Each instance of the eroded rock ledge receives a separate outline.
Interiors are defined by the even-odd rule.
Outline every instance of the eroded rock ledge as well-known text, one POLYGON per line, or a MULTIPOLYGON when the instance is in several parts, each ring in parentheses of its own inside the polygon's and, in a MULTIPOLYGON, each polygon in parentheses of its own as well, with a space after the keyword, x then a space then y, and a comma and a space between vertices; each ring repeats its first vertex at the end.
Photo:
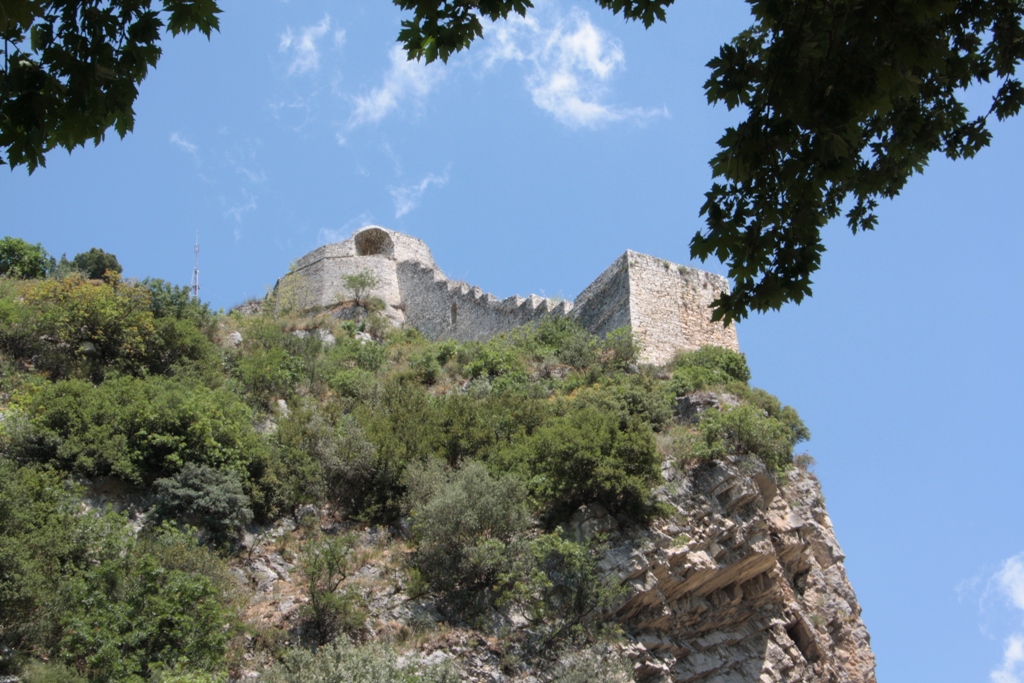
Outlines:
MULTIPOLYGON (((733 458, 725 462, 701 465, 685 473, 665 465, 666 484, 658 496, 676 509, 676 514, 648 530, 614 534, 602 566, 629 586, 630 596, 609 618, 621 623, 632 643, 627 648, 638 681, 739 683, 808 682, 875 683, 874 658, 858 604, 843 567, 843 556, 827 513, 817 479, 797 468, 777 483, 756 458, 733 458)), ((585 535, 613 526, 600 511, 581 510, 574 521, 578 534, 585 535)))

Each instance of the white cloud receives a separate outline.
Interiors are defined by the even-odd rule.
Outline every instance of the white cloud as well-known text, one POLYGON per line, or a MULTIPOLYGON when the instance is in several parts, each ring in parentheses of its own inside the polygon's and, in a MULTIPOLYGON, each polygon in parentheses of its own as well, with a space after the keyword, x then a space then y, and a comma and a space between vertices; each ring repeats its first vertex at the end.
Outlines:
POLYGON ((1010 598, 1015 607, 1024 611, 1024 552, 1005 561, 1001 569, 996 575, 997 582, 1006 596, 1010 598))
POLYGON ((990 671, 989 678, 992 683, 1024 683, 1024 551, 1002 562, 996 571, 979 575, 962 582, 955 588, 960 599, 968 599, 977 604, 981 618, 980 629, 986 636, 1003 640, 1003 654, 1001 663, 990 671))
POLYGON ((1000 668, 991 672, 990 677, 993 683, 1021 683, 1024 672, 1024 637, 1016 634, 1009 637, 1006 642, 1003 662, 1000 668))
POLYGON ((443 186, 448 182, 449 174, 447 169, 443 175, 429 174, 419 182, 414 184, 396 188, 390 190, 395 206, 395 217, 400 218, 418 206, 423 195, 431 185, 443 186))
POLYGON ((438 63, 427 65, 421 60, 409 61, 403 49, 396 45, 389 52, 390 65, 384 76, 382 85, 373 89, 368 95, 355 97, 355 108, 346 126, 350 130, 363 124, 378 122, 408 100, 421 101, 445 75, 444 69, 438 63))
POLYGON ((560 122, 572 128, 596 128, 611 122, 630 120, 638 121, 669 115, 666 108, 621 107, 606 102, 611 80, 625 66, 625 54, 619 42, 595 26, 584 12, 576 10, 566 18, 556 18, 551 26, 544 26, 534 18, 513 17, 487 26, 484 33, 488 41, 484 64, 489 68, 504 62, 512 61, 530 65, 531 69, 526 78, 526 86, 536 106, 552 114, 560 122))
POLYGON ((173 132, 170 137, 169 142, 176 146, 193 157, 199 163, 198 146, 192 143, 187 140, 177 132, 173 132))
MULTIPOLYGON (((1006 560, 993 578, 998 589, 1004 599, 1008 598, 1013 607, 1024 612, 1024 552, 1006 560)), ((1017 632, 1010 635, 1005 641, 1003 661, 999 668, 991 672, 990 677, 993 683, 1022 683, 1024 679, 1024 633, 1017 632)))
MULTIPOLYGON (((288 69, 288 75, 302 74, 318 70, 320 65, 320 52, 318 44, 330 30, 330 16, 325 14, 324 18, 317 24, 300 29, 296 36, 289 27, 282 36, 279 45, 279 51, 290 55, 290 63, 288 69)), ((335 47, 340 47, 344 43, 345 35, 344 31, 335 31, 334 36, 335 47)))

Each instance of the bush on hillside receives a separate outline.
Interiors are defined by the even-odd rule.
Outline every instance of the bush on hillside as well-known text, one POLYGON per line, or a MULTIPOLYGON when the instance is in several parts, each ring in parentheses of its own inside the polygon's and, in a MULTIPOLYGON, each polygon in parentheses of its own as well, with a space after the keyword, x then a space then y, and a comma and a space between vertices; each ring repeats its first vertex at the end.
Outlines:
POLYGON ((174 520, 207 528, 214 542, 219 544, 228 542, 239 537, 253 517, 249 497, 245 494, 239 473, 189 462, 184 465, 180 471, 169 477, 156 480, 154 484, 157 492, 157 499, 154 512, 155 519, 174 520))
POLYGON ((690 447, 689 456, 705 460, 719 459, 727 455, 754 455, 761 459, 771 471, 780 474, 791 466, 793 446, 802 439, 801 434, 794 432, 793 428, 781 420, 767 415, 758 407, 750 404, 744 404, 726 411, 709 411, 700 422, 697 437, 690 447))
POLYGON ((165 527, 136 539, 124 517, 108 512, 81 514, 81 492, 55 472, 19 467, 4 457, 0 460, 0 647, 12 648, 22 659, 30 655, 50 660, 50 664, 30 664, 27 680, 72 682, 62 664, 95 683, 138 683, 155 665, 185 662, 196 671, 215 671, 224 669, 224 649, 235 617, 224 592, 229 580, 222 562, 196 545, 194 537, 165 527))
POLYGON ((226 389, 210 389, 202 385, 160 377, 119 377, 95 386, 81 380, 67 380, 45 385, 18 399, 16 413, 25 424, 10 437, 9 454, 20 460, 46 463, 63 470, 86 476, 112 475, 136 484, 150 484, 158 478, 173 475, 189 462, 219 469, 228 469, 244 475, 250 462, 265 447, 253 429, 251 411, 226 389))
POLYGON ((580 505, 597 501, 614 513, 623 512, 643 520, 655 511, 650 491, 659 474, 659 457, 650 426, 633 417, 621 429, 617 416, 589 404, 548 421, 537 429, 533 435, 503 451, 498 457, 496 465, 518 473, 529 485, 533 493, 548 508, 551 521, 565 519, 580 505))
POLYGON ((94 247, 85 252, 76 255, 71 262, 73 268, 83 273, 89 279, 100 279, 105 277, 108 271, 119 276, 123 270, 116 256, 101 249, 94 247))
POLYGON ((261 679, 268 683, 380 683, 456 683, 461 679, 450 665, 417 666, 413 663, 400 666, 397 653, 389 647, 379 644, 355 645, 349 640, 343 637, 313 652, 297 648, 290 651, 283 661, 265 674, 261 679))
POLYGON ((672 364, 673 370, 672 387, 676 395, 680 396, 706 388, 738 382, 746 385, 750 378, 750 372, 743 354, 732 350, 714 346, 705 346, 696 351, 679 353, 672 364))
POLYGON ((205 332, 211 331, 214 322, 215 316, 207 304, 194 297, 189 287, 175 285, 159 278, 145 278, 139 284, 150 292, 150 309, 156 319, 169 318, 191 322, 194 326, 205 332))
POLYGON ((5 236, 0 242, 0 276, 18 279, 33 279, 45 277, 48 272, 54 268, 55 261, 39 243, 33 245, 20 238, 5 236))
POLYGON ((85 280, 79 276, 72 276, 59 280, 47 280, 36 283, 25 292, 24 305, 30 308, 34 323, 34 334, 44 341, 37 348, 33 360, 39 369, 48 373, 52 379, 82 376, 99 383, 110 369, 137 375, 146 372, 147 353, 156 336, 147 290, 132 283, 106 283, 85 280))
POLYGON ((341 587, 353 569, 352 560, 357 539, 355 535, 348 535, 329 537, 309 543, 304 550, 300 563, 308 600, 302 610, 304 636, 315 648, 328 644, 342 631, 351 632, 362 628, 366 615, 358 593, 350 587, 341 587))
POLYGON ((468 462, 462 469, 455 471, 437 465, 411 468, 407 474, 412 536, 417 549, 410 561, 432 587, 443 596, 447 605, 461 613, 474 614, 486 608, 489 598, 487 591, 502 573, 508 572, 518 550, 516 543, 529 524, 526 503, 526 490, 518 479, 510 475, 495 478, 479 462, 468 462))
MULTIPOLYGON (((60 657, 86 675, 92 683, 136 683, 153 668, 185 661, 191 671, 204 672, 222 670, 225 665, 225 652, 233 616, 213 581, 206 576, 164 566, 140 544, 128 538, 122 541, 123 547, 103 557, 84 571, 78 580, 66 586, 63 597, 72 608, 60 616, 60 657)), ((179 536, 180 540, 171 542, 189 543, 179 536)))

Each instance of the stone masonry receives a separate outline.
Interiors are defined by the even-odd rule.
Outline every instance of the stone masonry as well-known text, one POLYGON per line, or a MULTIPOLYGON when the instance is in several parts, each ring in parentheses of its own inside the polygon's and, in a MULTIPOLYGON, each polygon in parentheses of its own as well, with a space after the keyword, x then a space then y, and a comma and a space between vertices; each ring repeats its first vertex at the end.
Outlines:
POLYGON ((532 295, 524 298, 517 295, 501 300, 463 282, 449 280, 437 266, 425 242, 375 225, 358 230, 349 240, 322 246, 300 258, 287 278, 299 278, 302 306, 328 308, 355 297, 345 286, 345 277, 362 273, 372 274, 378 283, 369 294, 385 302, 384 315, 395 324, 416 327, 429 339, 481 340, 549 316, 573 316, 589 331, 600 336, 628 324, 641 347, 641 361, 657 364, 668 363, 676 352, 712 345, 739 350, 735 327, 710 321, 710 303, 730 286, 726 278, 631 251, 619 257, 571 303, 532 295))

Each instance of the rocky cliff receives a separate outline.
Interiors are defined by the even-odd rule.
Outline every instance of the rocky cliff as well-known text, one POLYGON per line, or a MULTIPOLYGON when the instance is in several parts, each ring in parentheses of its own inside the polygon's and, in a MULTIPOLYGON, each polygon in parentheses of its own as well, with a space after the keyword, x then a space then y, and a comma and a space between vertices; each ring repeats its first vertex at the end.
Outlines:
POLYGON ((804 681, 858 683, 874 682, 874 659, 853 589, 846 578, 841 551, 828 516, 818 481, 806 471, 795 469, 777 483, 756 458, 734 459, 700 466, 685 474, 667 466, 661 498, 676 509, 675 518, 616 543, 605 557, 605 567, 630 586, 630 598, 612 615, 634 642, 626 649, 635 663, 635 678, 642 681, 787 682, 804 681))
MULTIPOLYGON (((372 613, 369 637, 404 640, 407 661, 452 663, 462 681, 535 683, 563 679, 551 674, 594 657, 627 662, 636 682, 775 683, 875 683, 874 658, 855 594, 846 577, 843 560, 817 479, 804 469, 794 468, 780 481, 770 475, 757 458, 734 458, 680 470, 666 462, 658 498, 674 511, 647 528, 613 518, 599 506, 583 507, 574 514, 568 528, 581 541, 601 534, 608 542, 600 566, 606 577, 627 589, 617 608, 597 618, 621 628, 621 639, 597 652, 564 650, 545 663, 519 661, 506 636, 516 625, 498 620, 495 628, 480 630, 445 623, 428 597, 410 599, 400 578, 403 544, 385 542, 379 530, 366 531, 363 554, 370 558, 356 575, 372 613)), ((251 552, 250 581, 260 586, 262 598, 252 611, 265 621, 288 622, 305 601, 291 578, 293 567, 268 545, 251 552)), ((619 680, 603 672, 601 680, 619 680)))

